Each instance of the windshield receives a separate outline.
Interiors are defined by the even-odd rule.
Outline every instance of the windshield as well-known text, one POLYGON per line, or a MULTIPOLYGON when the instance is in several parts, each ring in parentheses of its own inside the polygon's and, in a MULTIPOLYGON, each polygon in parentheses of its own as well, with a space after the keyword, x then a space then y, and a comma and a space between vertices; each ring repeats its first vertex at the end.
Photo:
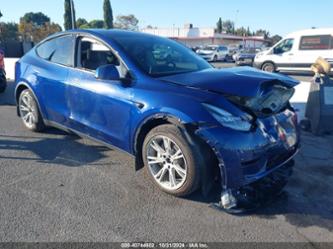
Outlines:
POLYGON ((112 37, 125 52, 134 63, 147 74, 153 77, 158 77, 176 74, 198 71, 209 68, 211 68, 210 64, 198 56, 191 50, 176 42, 165 38, 150 36, 141 36, 122 36, 112 37))
POLYGON ((215 51, 217 48, 218 47, 208 46, 206 47, 205 47, 201 50, 215 51))

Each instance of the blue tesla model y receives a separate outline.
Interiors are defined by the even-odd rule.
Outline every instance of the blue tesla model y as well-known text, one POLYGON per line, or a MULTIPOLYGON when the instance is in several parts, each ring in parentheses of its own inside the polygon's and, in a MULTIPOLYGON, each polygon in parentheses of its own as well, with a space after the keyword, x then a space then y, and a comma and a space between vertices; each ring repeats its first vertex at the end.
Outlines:
POLYGON ((153 181, 163 191, 176 196, 186 196, 200 188, 204 192, 208 192, 214 181, 219 181, 221 188, 221 206, 226 209, 236 208, 242 203, 251 202, 262 183, 269 183, 259 191, 266 191, 269 187, 281 190, 286 183, 292 169, 292 160, 299 148, 299 136, 297 128, 297 117, 289 101, 298 82, 289 77, 260 71, 247 67, 220 70, 214 68, 189 49, 175 41, 151 35, 135 32, 115 30, 74 30, 53 35, 41 42, 16 63, 16 85, 15 96, 17 103, 17 112, 28 130, 40 132, 47 126, 55 127, 97 140, 109 146, 115 147, 134 156, 136 160, 135 169, 145 168, 153 181))

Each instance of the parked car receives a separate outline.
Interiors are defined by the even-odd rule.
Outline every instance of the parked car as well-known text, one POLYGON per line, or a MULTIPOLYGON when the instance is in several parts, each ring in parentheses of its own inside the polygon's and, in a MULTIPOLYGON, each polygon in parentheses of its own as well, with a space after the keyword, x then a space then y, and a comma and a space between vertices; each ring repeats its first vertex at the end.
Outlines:
POLYGON ((327 60, 333 65, 333 27, 328 29, 316 29, 304 30, 292 33, 287 36, 273 47, 256 55, 254 62, 254 66, 268 72, 283 71, 310 72, 311 65, 315 62, 318 57, 321 57, 327 60))
POLYGON ((197 46, 193 46, 189 48, 194 52, 196 52, 201 48, 197 46))
POLYGON ((5 70, 0 69, 0 93, 1 93, 5 92, 7 85, 6 73, 5 70))
POLYGON ((229 52, 228 47, 224 46, 214 45, 208 45, 210 46, 206 46, 198 50, 197 49, 197 54, 201 56, 203 58, 208 61, 216 62, 217 61, 225 61, 227 58, 229 54, 229 52))
POLYGON ((228 46, 229 53, 228 56, 229 58, 228 59, 232 61, 234 61, 234 55, 238 53, 242 50, 242 45, 238 44, 232 44, 228 46))
POLYGON ((247 65, 252 66, 253 62, 257 52, 255 49, 245 49, 247 50, 242 50, 233 55, 233 60, 234 60, 236 65, 247 65))
MULTIPOLYGON (((59 33, 51 36, 40 43, 16 63, 16 86, 15 93, 18 114, 27 129, 40 132, 48 125, 76 133, 81 136, 91 138, 106 145, 117 148, 134 156, 137 170, 144 166, 154 183, 165 192, 177 196, 185 196, 200 188, 207 190, 215 179, 219 179, 222 190, 221 196, 223 207, 230 209, 246 198, 246 189, 253 188, 260 179, 264 179, 281 170, 291 170, 289 162, 298 150, 299 139, 296 114, 289 101, 298 82, 288 76, 266 73, 252 68, 216 69, 189 49, 172 40, 141 33, 116 30, 78 30, 59 33), (164 56, 155 59, 156 49, 160 50, 165 46, 172 56, 163 61, 164 56), (177 54, 177 59, 173 60, 172 54, 177 54)), ((279 183, 282 188, 287 181, 283 178, 283 184, 279 183)))
POLYGON ((4 50, 0 48, 0 93, 3 93, 5 91, 7 84, 5 68, 5 61, 4 63, 5 55, 4 50))

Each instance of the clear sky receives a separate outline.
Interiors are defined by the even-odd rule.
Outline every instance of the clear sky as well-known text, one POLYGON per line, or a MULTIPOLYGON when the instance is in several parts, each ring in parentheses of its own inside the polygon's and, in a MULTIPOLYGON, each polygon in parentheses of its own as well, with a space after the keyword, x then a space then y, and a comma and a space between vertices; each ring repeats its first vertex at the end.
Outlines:
MULTIPOLYGON (((333 0, 281 0, 277 1, 259 0, 164 0, 111 0, 114 16, 122 14, 134 14, 139 20, 140 27, 144 27, 148 25, 163 27, 180 27, 187 23, 192 23, 196 26, 201 27, 215 27, 217 21, 220 16, 223 20, 230 19, 236 22, 236 26, 249 26, 252 31, 261 28, 269 30, 271 34, 277 34, 284 35, 290 32, 301 29, 315 27, 333 27, 333 0)), ((1 21, 16 21, 27 12, 36 12, 41 11, 50 17, 52 21, 56 22, 63 25, 63 10, 64 0, 1 0, 0 9, 3 14, 1 21)), ((74 0, 76 9, 76 16, 85 18, 88 20, 103 18, 102 5, 104 0, 74 0)))

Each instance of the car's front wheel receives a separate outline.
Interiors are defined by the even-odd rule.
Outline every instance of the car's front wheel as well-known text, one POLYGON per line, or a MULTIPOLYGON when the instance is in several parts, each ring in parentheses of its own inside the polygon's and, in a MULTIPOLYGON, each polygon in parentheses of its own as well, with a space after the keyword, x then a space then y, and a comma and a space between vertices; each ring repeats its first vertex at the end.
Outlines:
POLYGON ((27 90, 22 91, 19 97, 18 105, 20 117, 21 117, 23 123, 27 129, 38 132, 43 130, 45 127, 42 117, 38 108, 38 106, 33 94, 32 93, 29 89, 25 89, 27 90))
POLYGON ((156 127, 149 132, 144 141, 143 148, 143 158, 148 175, 153 179, 153 181, 159 188, 168 193, 177 196, 186 196, 193 192, 198 188, 200 180, 200 174, 199 169, 200 161, 197 145, 189 143, 183 131, 174 125, 167 124, 156 127))
POLYGON ((262 69, 263 71, 272 73, 276 71, 276 69, 275 65, 271 62, 266 62, 262 65, 262 69))

